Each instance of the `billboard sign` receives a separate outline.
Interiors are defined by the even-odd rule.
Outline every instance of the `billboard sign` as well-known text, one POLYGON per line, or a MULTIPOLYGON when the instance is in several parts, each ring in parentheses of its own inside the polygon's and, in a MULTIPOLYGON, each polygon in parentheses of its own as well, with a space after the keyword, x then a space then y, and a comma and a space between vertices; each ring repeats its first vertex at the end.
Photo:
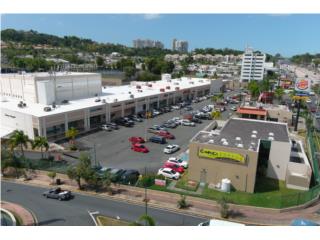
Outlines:
POLYGON ((295 83, 295 90, 297 93, 297 95, 309 95, 311 86, 309 85, 311 85, 310 80, 306 79, 297 79, 295 83))
POLYGON ((212 159, 227 159, 235 161, 239 163, 245 164, 245 156, 244 156, 241 154, 229 152, 220 151, 211 149, 200 148, 202 149, 199 149, 198 156, 200 157, 212 159))

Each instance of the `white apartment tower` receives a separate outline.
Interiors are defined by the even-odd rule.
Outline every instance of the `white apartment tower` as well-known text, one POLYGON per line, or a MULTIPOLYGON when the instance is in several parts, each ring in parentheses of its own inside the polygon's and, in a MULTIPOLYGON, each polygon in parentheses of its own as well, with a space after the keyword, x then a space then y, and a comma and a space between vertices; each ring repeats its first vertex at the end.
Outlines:
POLYGON ((263 80, 264 72, 264 66, 266 58, 266 55, 262 53, 258 52, 254 52, 252 48, 246 48, 242 58, 242 62, 241 73, 240 82, 261 81, 263 80))
POLYGON ((188 52, 188 41, 173 39, 172 45, 172 49, 175 51, 184 52, 184 53, 188 52))

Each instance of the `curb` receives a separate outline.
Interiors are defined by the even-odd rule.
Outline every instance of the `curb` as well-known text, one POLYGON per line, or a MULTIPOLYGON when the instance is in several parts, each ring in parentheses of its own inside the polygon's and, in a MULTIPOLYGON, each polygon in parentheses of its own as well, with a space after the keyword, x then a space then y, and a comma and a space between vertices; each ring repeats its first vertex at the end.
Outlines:
MULTIPOLYGON (((202 218, 209 219, 213 218, 221 220, 226 220, 226 219, 219 217, 207 214, 189 212, 185 212, 189 210, 183 210, 177 209, 170 207, 163 207, 162 205, 154 203, 148 203, 148 206, 154 209, 155 209, 176 213, 181 214, 187 216, 198 217, 202 218)), ((85 196, 92 196, 103 199, 109 199, 119 201, 126 203, 133 204, 139 206, 145 206, 145 202, 131 199, 124 199, 120 197, 102 195, 98 193, 84 191, 76 189, 73 189, 72 191, 85 196)), ((263 224, 255 222, 246 221, 242 221, 234 219, 228 219, 231 221, 248 225, 269 226, 273 226, 275 225, 263 224)), ((30 185, 39 187, 44 188, 49 186, 39 184, 25 182, 22 182, 6 178, 5 180, 11 182, 13 182, 19 184, 30 185)))
POLYGON ((10 211, 3 208, 1 208, 1 211, 6 213, 10 218, 12 222, 12 226, 16 226, 16 224, 17 222, 15 217, 10 211))
MULTIPOLYGON (((4 203, 10 204, 11 203, 19 206, 24 209, 31 214, 32 218, 33 218, 33 222, 32 226, 37 226, 38 224, 38 220, 34 212, 28 208, 20 204, 13 202, 3 201, 2 199, 3 204, 4 203)), ((21 216, 16 212, 14 213, 19 216, 21 216)), ((4 208, 0 208, 3 210, 4 210, 4 208)), ((7 209, 6 211, 8 211, 7 209)), ((14 218, 15 220, 15 217, 14 218)))

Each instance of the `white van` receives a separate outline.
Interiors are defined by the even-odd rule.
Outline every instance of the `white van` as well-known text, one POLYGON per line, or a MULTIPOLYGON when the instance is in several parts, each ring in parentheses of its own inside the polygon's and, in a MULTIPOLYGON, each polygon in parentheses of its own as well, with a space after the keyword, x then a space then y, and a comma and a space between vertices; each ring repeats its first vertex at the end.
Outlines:
POLYGON ((197 226, 245 226, 245 224, 237 223, 223 220, 211 219, 211 220, 204 222, 201 223, 197 226))

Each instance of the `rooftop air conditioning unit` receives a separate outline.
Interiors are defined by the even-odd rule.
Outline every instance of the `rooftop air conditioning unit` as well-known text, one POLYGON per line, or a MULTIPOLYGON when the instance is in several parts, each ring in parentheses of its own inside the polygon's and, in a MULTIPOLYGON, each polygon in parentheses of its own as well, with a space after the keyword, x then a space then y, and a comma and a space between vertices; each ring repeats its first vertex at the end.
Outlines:
POLYGON ((268 137, 268 140, 273 141, 274 139, 274 137, 270 137, 272 136, 268 137))
POLYGON ((214 142, 213 138, 212 140, 211 138, 208 142, 208 143, 213 144, 214 142))
POLYGON ((102 103, 106 103, 106 99, 102 99, 102 103))
POLYGON ((241 137, 236 137, 235 140, 237 141, 241 141, 241 137))
POLYGON ((114 102, 117 102, 118 100, 119 99, 114 99, 114 102))
POLYGON ((141 86, 139 85, 136 86, 137 89, 141 89, 141 86))
POLYGON ((255 129, 254 131, 253 129, 252 134, 257 134, 258 133, 255 129))
POLYGON ((44 110, 46 112, 47 112, 51 111, 51 107, 44 107, 43 111, 44 110))
POLYGON ((245 146, 242 144, 237 144, 237 147, 242 148, 245 146))
POLYGON ((166 86, 166 89, 170 89, 170 86, 166 86))
POLYGON ((133 93, 132 95, 131 93, 130 98, 132 98, 133 100, 134 96, 133 93))
POLYGON ((165 90, 166 89, 162 88, 161 87, 160 92, 165 92, 165 90))
POLYGON ((180 88, 179 87, 175 87, 175 90, 179 90, 180 88))
POLYGON ((274 133, 273 132, 269 132, 269 136, 273 137, 274 135, 274 133))
POLYGON ((152 87, 152 84, 148 84, 148 87, 152 87))
POLYGON ((253 135, 252 133, 251 138, 256 138, 257 137, 254 133, 253 135))
POLYGON ((230 144, 226 141, 225 140, 222 144, 225 146, 229 145, 230 144))

